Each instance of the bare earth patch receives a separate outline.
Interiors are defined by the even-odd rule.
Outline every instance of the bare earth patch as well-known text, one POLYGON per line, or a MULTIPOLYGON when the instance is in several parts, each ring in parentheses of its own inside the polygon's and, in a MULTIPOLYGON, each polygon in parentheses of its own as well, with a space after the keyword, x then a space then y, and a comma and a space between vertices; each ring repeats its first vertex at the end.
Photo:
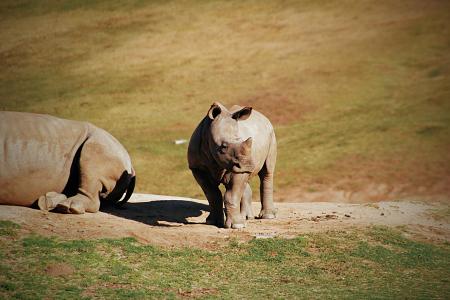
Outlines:
MULTIPOLYGON (((299 95, 289 96, 291 95, 274 92, 267 92, 257 95, 251 96, 235 101, 235 102, 240 104, 257 108, 262 113, 269 118, 274 125, 284 125, 301 121, 305 115, 315 110, 315 107, 311 104, 304 100, 297 100, 295 101, 290 98, 299 98, 299 95)), ((227 103, 230 106, 236 103, 227 103)))
MULTIPOLYGON (((267 238, 278 237, 291 238, 306 233, 333 230, 345 230, 351 227, 362 227, 374 225, 402 226, 408 234, 420 239, 431 240, 450 241, 450 224, 444 219, 435 217, 437 213, 448 211, 447 205, 440 203, 424 203, 416 201, 395 201, 360 204, 323 202, 303 203, 277 203, 278 210, 278 218, 274 220, 249 220, 245 229, 239 230, 222 229, 204 224, 208 213, 208 206, 206 201, 186 198, 145 194, 134 194, 124 209, 106 208, 96 214, 73 215, 45 212, 30 208, 10 206, 1 206, 0 219, 12 221, 21 225, 21 234, 34 233, 47 236, 56 236, 63 239, 85 239, 135 237, 139 242, 169 247, 188 246, 206 248, 212 248, 228 243, 230 239, 245 241, 255 238, 267 238)), ((254 213, 259 212, 260 204, 254 202, 254 213)))
POLYGON ((45 269, 45 272, 49 275, 54 277, 59 276, 66 276, 71 275, 74 271, 73 267, 67 264, 63 263, 54 263, 56 264, 52 264, 48 265, 45 269))

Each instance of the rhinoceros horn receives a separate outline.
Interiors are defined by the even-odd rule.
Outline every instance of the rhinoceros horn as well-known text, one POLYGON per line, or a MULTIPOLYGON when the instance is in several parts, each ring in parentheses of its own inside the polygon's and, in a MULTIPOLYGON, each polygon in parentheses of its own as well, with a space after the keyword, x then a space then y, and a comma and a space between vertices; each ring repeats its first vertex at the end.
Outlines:
POLYGON ((240 153, 245 156, 247 156, 251 155, 252 139, 252 137, 250 137, 243 142, 242 143, 240 149, 240 153))

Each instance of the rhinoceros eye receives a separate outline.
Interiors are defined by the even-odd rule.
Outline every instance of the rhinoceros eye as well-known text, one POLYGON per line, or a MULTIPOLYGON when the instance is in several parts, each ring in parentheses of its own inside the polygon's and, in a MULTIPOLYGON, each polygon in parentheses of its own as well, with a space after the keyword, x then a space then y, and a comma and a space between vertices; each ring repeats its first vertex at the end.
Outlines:
POLYGON ((224 142, 223 144, 218 147, 218 152, 222 154, 225 154, 228 148, 228 144, 224 142))

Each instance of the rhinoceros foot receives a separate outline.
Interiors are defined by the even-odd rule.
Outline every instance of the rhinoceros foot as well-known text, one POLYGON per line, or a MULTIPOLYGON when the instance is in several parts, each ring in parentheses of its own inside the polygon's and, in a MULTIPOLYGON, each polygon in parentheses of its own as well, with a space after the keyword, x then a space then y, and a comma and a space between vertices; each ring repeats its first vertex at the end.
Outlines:
POLYGON ((278 209, 274 208, 272 209, 262 209, 259 214, 258 218, 261 219, 274 219, 276 218, 277 210, 278 209))
POLYGON ((255 218, 252 212, 248 213, 249 212, 241 212, 241 216, 243 220, 251 220, 255 219, 255 218))
POLYGON ((75 201, 73 201, 69 198, 64 201, 57 204, 55 210, 56 211, 62 213, 82 214, 86 213, 85 212, 85 209, 83 204, 79 202, 75 201))
POLYGON ((240 217, 236 217, 234 218, 228 217, 225 223, 225 228, 240 229, 245 228, 246 225, 244 219, 240 217))
POLYGON ((234 229, 241 229, 246 227, 246 225, 244 224, 232 224, 231 228, 234 229))
POLYGON ((251 220, 255 219, 252 208, 251 208, 250 204, 247 208, 243 209, 241 207, 241 215, 242 219, 251 220))
POLYGON ((58 204, 59 203, 64 201, 68 198, 63 194, 60 194, 56 192, 49 192, 39 198, 38 201, 38 206, 41 210, 48 211, 49 211, 55 208, 58 204))
POLYGON ((75 201, 72 201, 70 209, 70 212, 73 214, 84 214, 85 212, 85 208, 83 204, 79 202, 75 201))

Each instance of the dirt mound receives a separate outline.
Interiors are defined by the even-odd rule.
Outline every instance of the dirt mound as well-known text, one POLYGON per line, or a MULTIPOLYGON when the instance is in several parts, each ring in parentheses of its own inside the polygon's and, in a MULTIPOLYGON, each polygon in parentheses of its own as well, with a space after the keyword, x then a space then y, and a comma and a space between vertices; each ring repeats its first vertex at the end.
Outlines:
MULTIPOLYGON (((253 238, 294 237, 305 233, 332 230, 344 230, 351 227, 361 227, 373 225, 403 226, 411 233, 426 239, 450 240, 450 225, 448 219, 448 205, 436 203, 430 204, 407 201, 382 202, 366 204, 357 204, 322 202, 306 203, 277 203, 278 210, 278 218, 274 220, 249 220, 246 229, 238 230, 222 229, 204 224, 209 209, 206 201, 186 198, 141 194, 134 194, 124 209, 106 208, 96 214, 68 215, 41 211, 25 207, 1 206, 0 219, 13 221, 21 225, 21 234, 35 233, 48 236, 55 236, 65 239, 81 239, 134 237, 140 242, 170 247, 175 246, 189 246, 209 248, 224 244, 231 239, 245 241, 253 238)), ((260 203, 254 203, 254 211, 259 212, 260 203)))

